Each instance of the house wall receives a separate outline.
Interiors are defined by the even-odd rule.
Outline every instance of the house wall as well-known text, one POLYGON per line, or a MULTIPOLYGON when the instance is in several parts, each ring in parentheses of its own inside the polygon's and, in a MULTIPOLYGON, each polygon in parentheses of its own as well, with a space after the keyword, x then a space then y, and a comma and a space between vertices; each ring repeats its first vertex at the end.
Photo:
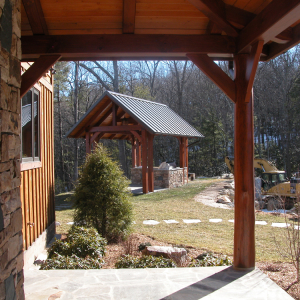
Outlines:
MULTIPOLYGON (((25 268, 27 263, 33 262, 34 258, 27 255, 27 250, 31 247, 38 247, 37 243, 33 244, 39 237, 44 246, 55 236, 55 218, 54 195, 54 184, 53 129, 53 95, 52 80, 50 72, 40 79, 34 87, 40 91, 40 139, 41 159, 41 163, 21 163, 21 185, 20 189, 22 205, 23 219, 23 242, 25 253, 25 268), (41 237, 42 233, 47 229, 46 237, 41 237)), ((26 69, 30 66, 26 64, 21 65, 26 69)), ((29 253, 34 253, 34 249, 30 249, 29 253)))
POLYGON ((22 224, 22 213, 20 195, 20 184, 21 180, 20 167, 20 131, 21 127, 20 116, 20 94, 19 92, 21 80, 20 59, 21 59, 20 24, 21 20, 20 11, 20 1, 12 0, 0 1, 0 21, 1 25, 0 36, 0 82, 1 86, 0 93, 0 299, 24 299, 23 283, 24 279, 23 275, 22 224))

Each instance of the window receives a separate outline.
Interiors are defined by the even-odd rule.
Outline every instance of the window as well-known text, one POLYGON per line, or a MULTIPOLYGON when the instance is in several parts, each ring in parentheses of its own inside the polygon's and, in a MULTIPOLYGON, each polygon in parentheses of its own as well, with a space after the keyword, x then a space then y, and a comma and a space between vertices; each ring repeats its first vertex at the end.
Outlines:
POLYGON ((39 91, 33 88, 27 92, 25 96, 21 99, 22 107, 21 115, 22 125, 22 147, 21 152, 22 162, 31 162, 40 161, 40 137, 39 126, 40 122, 39 117, 39 91))

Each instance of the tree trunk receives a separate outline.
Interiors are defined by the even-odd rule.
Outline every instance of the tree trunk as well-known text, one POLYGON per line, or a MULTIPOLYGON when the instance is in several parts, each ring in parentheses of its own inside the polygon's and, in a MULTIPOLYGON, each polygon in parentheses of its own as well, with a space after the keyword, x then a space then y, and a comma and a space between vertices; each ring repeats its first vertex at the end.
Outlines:
MULTIPOLYGON (((76 124, 78 120, 78 78, 79 66, 79 62, 75 62, 75 71, 74 90, 74 123, 76 124)), ((78 139, 74 139, 74 182, 76 182, 78 178, 78 139)))

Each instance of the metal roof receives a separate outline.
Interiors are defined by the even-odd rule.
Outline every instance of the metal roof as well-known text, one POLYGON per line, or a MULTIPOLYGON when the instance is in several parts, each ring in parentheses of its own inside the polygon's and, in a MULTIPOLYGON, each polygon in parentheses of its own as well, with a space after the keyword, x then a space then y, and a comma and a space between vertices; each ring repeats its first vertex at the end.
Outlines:
POLYGON ((159 103, 109 91, 106 91, 100 98, 86 113, 70 130, 65 136, 72 136, 72 132, 78 128, 80 124, 84 125, 89 118, 89 116, 98 105, 108 97, 117 105, 121 108, 140 124, 149 132, 153 134, 160 135, 182 136, 187 137, 203 137, 203 135, 166 105, 159 103))

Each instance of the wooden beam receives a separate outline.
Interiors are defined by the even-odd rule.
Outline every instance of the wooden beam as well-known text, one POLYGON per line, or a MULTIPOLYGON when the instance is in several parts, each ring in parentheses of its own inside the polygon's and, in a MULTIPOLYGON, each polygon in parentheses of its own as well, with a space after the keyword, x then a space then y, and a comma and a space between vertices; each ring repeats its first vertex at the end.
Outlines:
POLYGON ((123 33, 129 34, 133 34, 134 33, 135 25, 136 5, 136 0, 123 0, 123 33))
POLYGON ((119 35, 108 34, 106 35, 71 35, 49 36, 22 36, 22 59, 33 59, 43 54, 60 54, 63 61, 65 57, 71 57, 73 56, 78 58, 92 56, 104 56, 113 58, 128 56, 139 56, 147 57, 151 52, 151 57, 160 56, 169 56, 173 53, 176 57, 185 56, 187 52, 200 53, 212 53, 219 54, 230 53, 232 54, 236 52, 235 39, 229 36, 209 35, 191 35, 143 34, 133 35, 129 34, 119 35))
POLYGON ((117 113, 118 107, 114 102, 112 105, 112 125, 115 126, 117 125, 116 118, 117 120, 117 113))
POLYGON ((225 4, 225 9, 226 19, 230 22, 236 23, 236 24, 240 25, 245 26, 248 24, 255 18, 256 14, 252 13, 237 7, 235 7, 231 5, 225 4))
POLYGON ((149 133, 148 134, 148 178, 149 192, 154 192, 154 180, 153 163, 153 143, 154 135, 149 133))
POLYGON ((234 233, 234 268, 239 269, 253 269, 255 266, 255 220, 254 197, 254 168, 253 164, 254 150, 253 110, 253 105, 252 96, 250 102, 245 102, 246 93, 244 88, 245 82, 245 77, 247 66, 247 55, 241 54, 235 57, 236 84, 237 90, 235 109, 235 129, 234 146, 235 168, 235 210, 234 233))
POLYGON ((93 127, 88 131, 91 132, 104 132, 108 133, 113 132, 113 133, 124 132, 129 132, 137 130, 141 130, 143 129, 142 126, 138 125, 123 125, 119 126, 107 126, 93 127))
POLYGON ((109 139, 113 139, 117 134, 113 134, 109 136, 109 139))
POLYGON ((268 61, 283 53, 287 51, 293 47, 300 43, 300 24, 298 24, 293 28, 292 29, 292 37, 291 41, 287 42, 286 44, 282 44, 272 43, 268 45, 265 45, 264 49, 268 52, 268 56, 264 59, 262 60, 268 61))
POLYGON ((39 0, 22 0, 27 17, 33 34, 36 35, 48 35, 48 30, 43 11, 39 0))
POLYGON ((235 89, 235 84, 233 80, 216 64, 214 62, 211 58, 204 54, 187 54, 187 57, 205 74, 234 102, 235 102, 235 96, 236 98, 235 89))
POLYGON ((61 56, 59 55, 42 55, 44 56, 40 56, 38 60, 31 65, 27 71, 22 75, 22 79, 20 93, 20 97, 22 98, 26 93, 43 75, 44 74, 55 64, 55 62, 59 60, 61 56))
POLYGON ((149 192, 148 179, 148 165, 147 167, 148 160, 147 156, 148 150, 148 143, 147 134, 146 130, 143 130, 142 133, 142 177, 143 189, 143 193, 146 194, 149 192))
POLYGON ((223 1, 221 0, 187 0, 193 5, 210 19, 210 20, 218 25, 218 27, 225 31, 229 36, 236 37, 238 36, 238 32, 236 28, 235 28, 226 20, 225 5, 223 1))
POLYGON ((262 41, 257 41, 252 47, 250 55, 248 55, 246 70, 246 85, 247 83, 246 90, 246 96, 245 101, 248 102, 250 101, 250 98, 252 94, 252 90, 256 72, 264 42, 262 41))
POLYGON ((104 133, 100 133, 97 138, 96 140, 98 144, 100 140, 105 134, 106 133, 104 133))
MULTIPOLYGON (((112 103, 108 104, 105 110, 104 114, 100 119, 95 125, 95 127, 97 127, 101 125, 105 120, 112 112, 112 108, 111 104, 113 104, 112 103)), ((88 126, 80 129, 75 136, 75 138, 77 138, 81 136, 83 132, 88 131, 91 127, 92 126, 88 126)), ((94 122, 99 116, 98 114, 95 114, 89 121, 88 123, 90 124, 94 122)))
POLYGON ((138 132, 134 131, 131 131, 131 132, 135 137, 136 138, 137 138, 140 143, 142 141, 142 137, 140 136, 138 132))
POLYGON ((270 4, 259 13, 246 27, 242 29, 238 39, 238 43, 237 47, 238 53, 240 53, 249 46, 258 40, 264 40, 264 44, 270 41, 287 28, 294 23, 299 20, 300 10, 300 0, 291 0, 287 1, 277 0, 273 0, 270 4))

